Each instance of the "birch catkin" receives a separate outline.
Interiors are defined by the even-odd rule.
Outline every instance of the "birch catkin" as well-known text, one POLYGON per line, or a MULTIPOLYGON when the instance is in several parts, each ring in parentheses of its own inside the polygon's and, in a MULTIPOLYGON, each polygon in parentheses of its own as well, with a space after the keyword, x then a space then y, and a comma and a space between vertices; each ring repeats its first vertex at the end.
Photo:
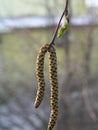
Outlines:
POLYGON ((40 104, 43 99, 45 86, 44 75, 44 62, 45 54, 48 50, 49 64, 49 69, 50 85, 51 89, 50 90, 50 105, 51 109, 48 125, 48 129, 46 130, 52 130, 55 125, 57 119, 58 111, 58 86, 57 71, 57 62, 56 51, 53 45, 50 47, 49 48, 49 44, 46 44, 42 46, 37 57, 36 68, 37 82, 38 80, 38 87, 37 94, 34 105, 35 105, 35 108, 37 108, 40 104))
POLYGON ((36 97, 35 102, 34 104, 35 108, 39 107, 40 104, 43 99, 45 86, 44 75, 44 63, 45 53, 47 52, 48 44, 46 44, 41 47, 37 57, 36 66, 36 75, 38 83, 38 88, 36 97))
POLYGON ((48 126, 48 130, 52 130, 52 129, 54 126, 56 122, 58 113, 58 87, 57 72, 57 60, 55 48, 52 46, 49 50, 49 56, 48 54, 49 58, 49 68, 50 78, 50 82, 51 92, 50 90, 51 94, 50 101, 51 110, 48 126))

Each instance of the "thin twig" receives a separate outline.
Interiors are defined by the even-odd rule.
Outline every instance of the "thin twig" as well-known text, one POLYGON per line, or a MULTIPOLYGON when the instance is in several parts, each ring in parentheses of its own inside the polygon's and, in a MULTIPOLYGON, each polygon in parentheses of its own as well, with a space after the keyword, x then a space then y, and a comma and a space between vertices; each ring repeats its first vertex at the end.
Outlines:
POLYGON ((69 15, 68 14, 68 0, 66 0, 65 11, 65 16, 69 15))
POLYGON ((68 16, 68 0, 66 0, 66 2, 64 10, 61 16, 55 31, 53 37, 52 41, 50 42, 49 49, 53 44, 54 46, 54 42, 56 38, 59 27, 61 22, 64 15, 67 16, 68 16))

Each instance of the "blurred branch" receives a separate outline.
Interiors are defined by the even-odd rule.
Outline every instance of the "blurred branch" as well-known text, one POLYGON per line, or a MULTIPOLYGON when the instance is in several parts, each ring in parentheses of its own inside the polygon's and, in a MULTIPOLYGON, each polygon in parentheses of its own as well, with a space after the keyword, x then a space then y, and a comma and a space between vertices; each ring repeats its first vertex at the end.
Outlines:
MULTIPOLYGON (((82 75, 83 76, 83 78, 81 78, 82 80, 83 89, 82 89, 82 96, 83 96, 84 102, 86 107, 88 111, 88 113, 91 118, 93 121, 97 121, 97 118, 95 112, 94 111, 89 98, 88 90, 90 90, 88 89, 88 79, 86 78, 87 76, 84 71, 84 74, 82 75)), ((82 74, 82 73, 81 74, 82 74)))
POLYGON ((92 51, 93 45, 93 36, 92 38, 93 34, 93 28, 91 28, 93 27, 89 28, 88 32, 89 30, 88 37, 88 41, 86 51, 84 54, 84 67, 86 75, 89 76, 90 74, 90 64, 92 51))

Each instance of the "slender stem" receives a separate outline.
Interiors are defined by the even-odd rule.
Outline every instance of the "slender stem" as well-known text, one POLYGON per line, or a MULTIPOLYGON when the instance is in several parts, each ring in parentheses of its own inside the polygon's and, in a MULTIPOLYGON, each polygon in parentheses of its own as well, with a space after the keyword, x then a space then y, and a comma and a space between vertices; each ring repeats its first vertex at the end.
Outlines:
POLYGON ((65 16, 69 15, 68 14, 68 0, 66 0, 66 3, 64 11, 65 9, 65 16))
POLYGON ((68 14, 68 0, 66 0, 66 2, 64 10, 61 16, 55 31, 54 34, 52 41, 50 42, 49 49, 53 44, 54 46, 54 42, 56 38, 60 24, 64 15, 67 16, 68 14))

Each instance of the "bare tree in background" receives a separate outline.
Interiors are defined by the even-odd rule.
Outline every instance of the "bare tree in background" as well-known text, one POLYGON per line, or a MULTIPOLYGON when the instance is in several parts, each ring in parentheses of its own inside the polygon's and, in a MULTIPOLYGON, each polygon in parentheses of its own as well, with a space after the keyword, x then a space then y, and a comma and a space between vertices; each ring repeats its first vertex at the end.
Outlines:
POLYGON ((87 47, 84 53, 84 70, 87 77, 90 75, 90 65, 92 52, 93 46, 93 27, 89 27, 88 32, 88 42, 87 40, 88 44, 87 42, 87 47))

